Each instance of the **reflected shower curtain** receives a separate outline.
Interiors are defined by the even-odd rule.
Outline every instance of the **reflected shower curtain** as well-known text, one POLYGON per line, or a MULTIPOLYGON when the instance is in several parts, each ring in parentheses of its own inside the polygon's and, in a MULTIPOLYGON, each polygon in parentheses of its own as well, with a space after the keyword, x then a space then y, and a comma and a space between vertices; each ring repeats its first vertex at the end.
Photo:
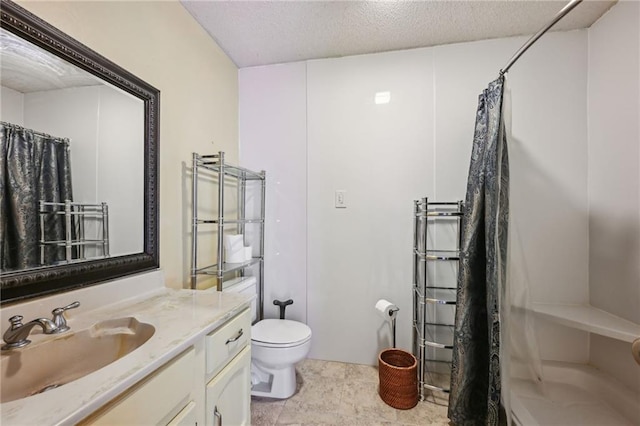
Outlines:
POLYGON ((506 347, 507 342, 504 317, 509 308, 505 293, 508 215, 508 187, 509 179, 507 150, 502 113, 504 76, 489 84, 479 98, 474 137, 462 226, 462 241, 457 293, 457 303, 451 377, 451 389, 448 415, 455 425, 495 425, 507 423, 508 407, 506 392, 502 394, 502 382, 509 377, 504 373, 507 364, 506 347))
MULTIPOLYGON (((39 201, 60 202, 72 199, 71 174, 68 140, 50 137, 1 121, 0 129, 0 269, 4 271, 36 267, 41 265, 40 252, 40 232, 39 201)), ((65 240, 65 225, 61 214, 51 220, 47 220, 44 231, 46 240, 65 240)), ((46 264, 65 259, 64 246, 46 251, 44 262, 46 264)))

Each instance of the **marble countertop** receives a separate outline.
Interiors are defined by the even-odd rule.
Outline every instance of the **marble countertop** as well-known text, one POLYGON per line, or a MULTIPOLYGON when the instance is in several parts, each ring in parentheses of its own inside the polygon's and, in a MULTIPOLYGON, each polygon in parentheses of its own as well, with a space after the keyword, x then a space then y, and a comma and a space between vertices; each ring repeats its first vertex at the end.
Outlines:
MULTIPOLYGON (((139 321, 155 326, 155 334, 139 348, 122 358, 84 377, 44 393, 5 403, 0 405, 0 422, 3 426, 16 425, 52 425, 76 423, 96 410, 183 351, 204 335, 216 329, 229 319, 250 306, 252 298, 239 294, 218 292, 214 290, 180 290, 161 288, 141 296, 87 311, 71 317, 68 321, 71 331, 60 336, 86 329, 103 320, 134 316, 139 321)), ((29 338, 34 346, 48 339, 54 339, 59 336, 44 335, 34 332, 29 338)))

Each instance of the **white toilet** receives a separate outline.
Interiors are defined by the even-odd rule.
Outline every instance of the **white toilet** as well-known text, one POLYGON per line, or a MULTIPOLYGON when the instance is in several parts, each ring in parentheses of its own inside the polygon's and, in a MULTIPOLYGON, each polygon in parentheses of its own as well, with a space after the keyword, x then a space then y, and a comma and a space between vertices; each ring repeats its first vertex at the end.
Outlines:
MULTIPOLYGON (((252 359, 251 372, 252 386, 251 395, 282 399, 288 398, 294 394, 296 389, 296 381, 295 364, 304 359, 310 350, 312 330, 306 325, 298 321, 275 319, 266 319, 256 323, 251 328, 251 355, 252 359)), ((223 291, 257 295, 256 277, 244 277, 227 282, 223 291)), ((252 302, 252 320, 255 321, 257 317, 257 301, 252 302)))

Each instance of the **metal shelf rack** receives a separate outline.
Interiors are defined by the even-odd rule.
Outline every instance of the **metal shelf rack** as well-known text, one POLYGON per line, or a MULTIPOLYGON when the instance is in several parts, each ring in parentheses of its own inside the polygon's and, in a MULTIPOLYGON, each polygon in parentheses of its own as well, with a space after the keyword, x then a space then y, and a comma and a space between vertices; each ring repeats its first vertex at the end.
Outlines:
POLYGON ((60 248, 64 248, 64 255, 58 258, 57 263, 69 263, 89 259, 109 257, 109 219, 107 203, 93 204, 74 202, 67 200, 63 202, 50 202, 39 200, 40 235, 40 265, 50 264, 48 259, 52 256, 49 250, 56 251, 60 248), (61 216, 64 235, 63 239, 48 240, 46 231, 52 221, 58 221, 61 216), (86 223, 87 219, 99 222, 100 229, 97 233, 96 238, 90 239, 86 237, 86 223), (96 253, 87 257, 86 247, 95 248, 96 253), (97 255, 99 250, 102 255, 97 255))
POLYGON ((216 154, 204 155, 193 153, 192 202, 192 247, 191 288, 196 289, 197 275, 211 275, 217 277, 217 291, 223 291, 225 278, 234 273, 238 273, 243 276, 247 268, 258 265, 258 320, 263 319, 264 243, 266 176, 265 170, 258 172, 226 163, 224 152, 220 151, 216 154), (225 228, 229 226, 235 227, 236 232, 243 235, 247 243, 246 225, 257 225, 259 229, 256 236, 259 240, 258 253, 253 255, 251 259, 240 263, 229 263, 223 261, 223 252, 225 228), (198 181, 204 172, 212 173, 217 182, 218 218, 198 218, 198 181), (217 255, 214 263, 206 266, 198 266, 198 239, 200 225, 217 225, 217 255), (237 184, 237 218, 225 218, 225 181, 228 177, 233 178, 237 184), (257 181, 260 186, 259 203, 260 217, 247 217, 247 183, 251 181, 257 181))
POLYGON ((413 352, 418 361, 418 379, 420 400, 425 400, 427 390, 448 394, 450 385, 450 369, 451 355, 450 351, 453 347, 453 334, 455 314, 457 279, 459 262, 461 221, 463 213, 463 202, 429 202, 428 198, 414 200, 414 232, 413 253, 414 257, 413 278, 413 352), (444 249, 434 249, 435 245, 445 244, 451 247, 444 249), (439 264, 444 267, 438 269, 439 264))

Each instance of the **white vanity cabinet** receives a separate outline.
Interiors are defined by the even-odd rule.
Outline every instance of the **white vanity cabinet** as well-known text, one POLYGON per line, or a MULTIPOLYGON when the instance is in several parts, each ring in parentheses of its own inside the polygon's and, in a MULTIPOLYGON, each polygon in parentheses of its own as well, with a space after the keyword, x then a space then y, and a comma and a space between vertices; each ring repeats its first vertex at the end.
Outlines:
POLYGON ((180 354, 121 395, 81 422, 82 425, 155 425, 188 426, 206 425, 213 426, 238 426, 250 424, 250 390, 251 386, 250 369, 250 338, 251 324, 250 311, 246 309, 210 333, 200 338, 180 354))
POLYGON ((250 424, 250 395, 251 387, 250 364, 251 359, 250 346, 251 317, 250 311, 246 310, 221 328, 206 336, 205 341, 206 363, 206 406, 205 425, 222 426, 241 426, 250 424))
POLYGON ((206 409, 205 424, 217 426, 237 426, 250 425, 250 395, 251 387, 250 364, 251 356, 250 347, 246 347, 229 363, 206 386, 206 409))

